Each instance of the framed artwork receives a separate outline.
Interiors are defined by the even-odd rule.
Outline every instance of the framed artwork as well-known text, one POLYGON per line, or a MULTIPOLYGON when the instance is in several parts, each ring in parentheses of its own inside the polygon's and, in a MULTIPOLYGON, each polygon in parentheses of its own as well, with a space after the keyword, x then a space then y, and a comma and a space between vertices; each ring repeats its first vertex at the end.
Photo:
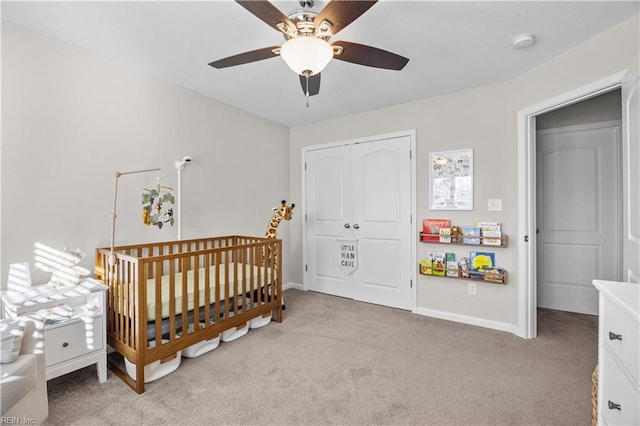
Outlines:
POLYGON ((439 152, 430 153, 430 210, 473 210, 473 149, 460 150, 439 152))

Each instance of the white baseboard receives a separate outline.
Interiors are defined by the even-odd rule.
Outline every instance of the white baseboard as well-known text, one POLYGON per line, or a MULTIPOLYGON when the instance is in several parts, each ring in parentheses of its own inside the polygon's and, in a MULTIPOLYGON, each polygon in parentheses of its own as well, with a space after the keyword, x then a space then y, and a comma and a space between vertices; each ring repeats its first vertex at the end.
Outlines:
POLYGON ((290 282, 289 283, 283 284, 282 289, 283 287, 283 291, 291 288, 299 290, 304 290, 303 285, 298 283, 290 282))
MULTIPOLYGON (((453 313, 418 307, 414 312, 414 313, 425 316, 482 327, 485 328, 508 332, 519 336, 519 330, 517 325, 494 321, 453 313)), ((290 282, 283 285, 283 290, 293 289, 302 290, 304 291, 304 286, 299 283, 290 282)))
POLYGON ((519 330, 516 325, 474 317, 431 309, 418 307, 415 312, 420 315, 457 322, 481 327, 496 330, 509 332, 518 336, 519 330))

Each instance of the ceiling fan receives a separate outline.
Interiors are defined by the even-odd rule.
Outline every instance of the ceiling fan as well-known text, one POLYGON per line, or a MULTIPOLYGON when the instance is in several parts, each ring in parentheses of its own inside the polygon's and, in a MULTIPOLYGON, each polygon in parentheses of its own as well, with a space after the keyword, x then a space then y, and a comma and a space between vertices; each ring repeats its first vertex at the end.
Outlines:
POLYGON ((319 13, 310 9, 314 4, 313 0, 298 0, 303 9, 285 15, 269 1, 245 0, 235 0, 244 8, 283 35, 285 39, 283 46, 271 46, 238 54, 211 62, 210 66, 219 69, 258 61, 274 57, 281 56, 290 68, 299 75, 303 91, 307 97, 318 94, 320 86, 320 73, 331 59, 335 59, 372 67, 393 70, 401 70, 407 63, 409 59, 391 52, 362 44, 344 41, 336 41, 329 44, 329 39, 354 21, 375 4, 377 0, 369 1, 332 0, 319 13))

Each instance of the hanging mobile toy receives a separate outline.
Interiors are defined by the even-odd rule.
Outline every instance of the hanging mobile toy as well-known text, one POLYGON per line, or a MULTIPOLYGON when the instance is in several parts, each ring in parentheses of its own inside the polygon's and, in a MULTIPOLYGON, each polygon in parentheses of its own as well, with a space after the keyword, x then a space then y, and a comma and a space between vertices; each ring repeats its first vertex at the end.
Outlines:
POLYGON ((168 223, 172 226, 174 225, 173 208, 165 209, 165 204, 175 204, 175 197, 171 194, 172 188, 160 185, 160 178, 158 177, 158 182, 156 186, 151 188, 145 188, 142 197, 143 210, 142 215, 143 222, 146 226, 153 225, 158 226, 159 230, 163 228, 164 223, 168 223))

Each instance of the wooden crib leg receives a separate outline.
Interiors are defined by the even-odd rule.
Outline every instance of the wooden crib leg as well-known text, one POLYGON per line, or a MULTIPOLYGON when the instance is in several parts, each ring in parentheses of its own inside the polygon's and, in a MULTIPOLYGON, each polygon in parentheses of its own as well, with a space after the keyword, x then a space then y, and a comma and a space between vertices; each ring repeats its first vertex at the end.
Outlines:
POLYGON ((281 323, 282 321, 282 315, 283 305, 280 305, 276 310, 275 314, 275 319, 274 319, 276 322, 281 323))

